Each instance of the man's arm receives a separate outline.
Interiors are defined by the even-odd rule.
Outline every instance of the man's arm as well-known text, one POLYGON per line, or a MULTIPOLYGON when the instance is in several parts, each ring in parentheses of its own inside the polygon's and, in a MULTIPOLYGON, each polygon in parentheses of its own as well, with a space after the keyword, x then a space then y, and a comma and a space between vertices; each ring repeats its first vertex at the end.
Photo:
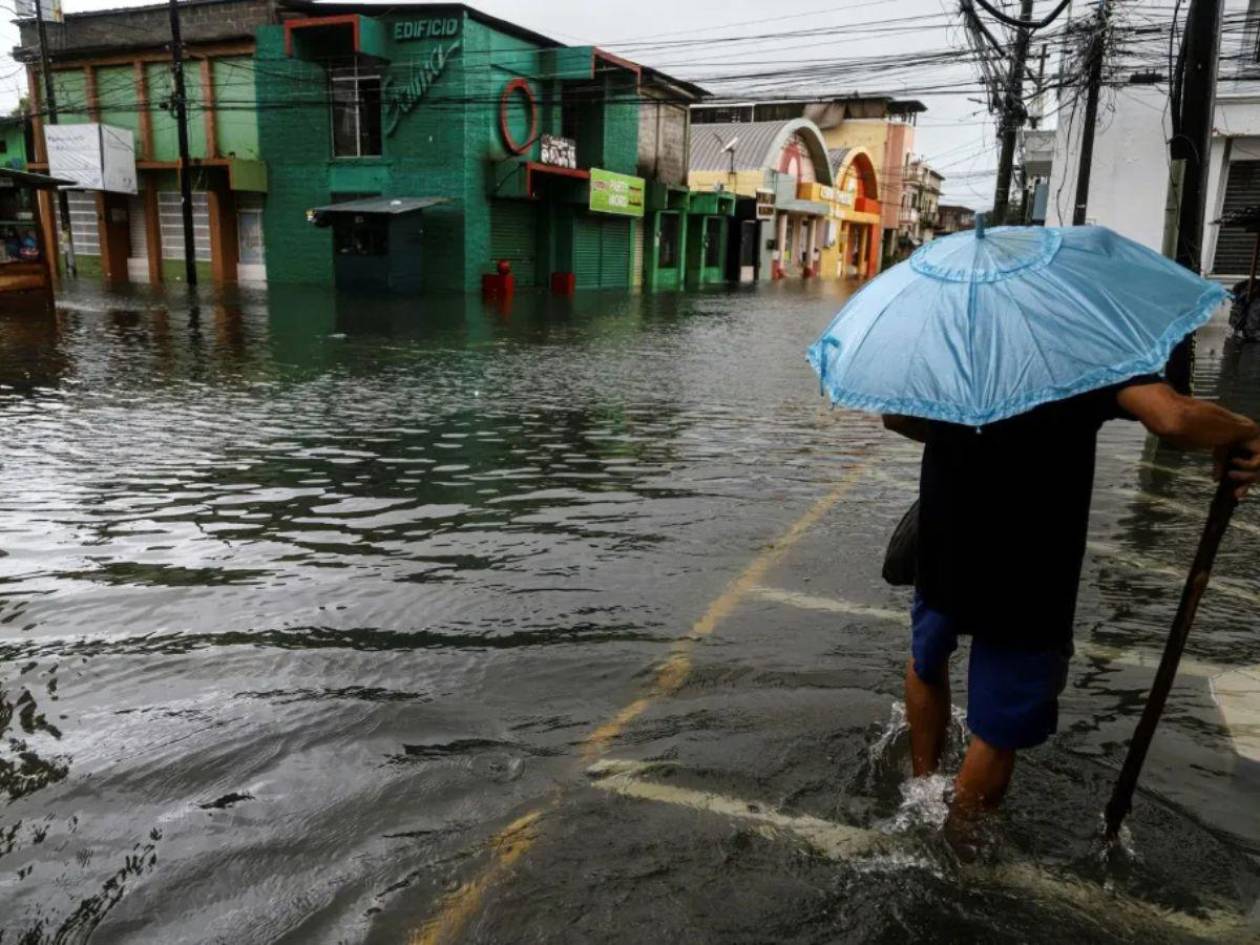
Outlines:
POLYGON ((886 429, 921 443, 926 443, 927 435, 927 421, 918 418, 901 415, 885 414, 882 419, 886 429))
POLYGON ((1252 420, 1212 403, 1179 394, 1165 382, 1124 387, 1117 395, 1119 405, 1143 423, 1149 431, 1175 446, 1190 449, 1211 449, 1216 455, 1216 478, 1224 474, 1225 460, 1231 452, 1238 451, 1228 476, 1240 484, 1235 494, 1241 499, 1260 475, 1260 427, 1252 420))

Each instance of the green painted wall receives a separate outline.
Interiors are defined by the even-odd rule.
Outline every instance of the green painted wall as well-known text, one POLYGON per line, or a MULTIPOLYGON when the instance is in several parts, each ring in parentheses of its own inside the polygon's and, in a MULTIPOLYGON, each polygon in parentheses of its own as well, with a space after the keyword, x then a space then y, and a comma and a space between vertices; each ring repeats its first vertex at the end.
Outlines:
POLYGON ((96 73, 97 93, 101 121, 106 124, 132 130, 138 145, 140 133, 140 114, 138 110, 138 98, 135 87, 135 72, 131 65, 101 67, 96 73))
MULTIPOLYGON (((259 160, 261 154, 259 145, 255 65, 247 56, 212 60, 212 73, 218 110, 216 117, 219 154, 259 160)), ((97 100, 102 123, 133 130, 139 147, 140 119, 134 69, 130 64, 98 67, 96 71, 97 100)), ((177 131, 173 113, 158 106, 170 99, 171 85, 169 66, 164 63, 147 63, 145 70, 154 136, 154 160, 173 161, 178 157, 177 131)), ((86 78, 82 69, 54 72, 54 86, 57 97, 59 123, 77 123, 91 120, 87 109, 86 78)), ((204 110, 199 67, 194 61, 186 71, 190 144, 193 157, 206 157, 204 110)))
POLYGON ((634 176, 637 172, 639 108, 633 82, 630 76, 619 73, 610 73, 605 76, 605 94, 609 100, 604 109, 603 134, 604 154, 602 168, 634 176))
POLYGON ((211 64, 216 110, 216 132, 219 155, 255 160, 261 158, 256 86, 257 78, 254 60, 244 57, 214 59, 211 64))
MULTIPOLYGON (((563 83, 548 77, 556 59, 527 41, 505 34, 466 16, 459 7, 436 7, 378 18, 385 27, 386 78, 384 126, 395 125, 383 138, 381 157, 333 159, 325 72, 318 63, 286 58, 281 27, 263 27, 257 33, 256 92, 260 111, 259 146, 269 165, 270 188, 265 223, 269 282, 333 283, 331 232, 306 223, 305 210, 330 202, 332 194, 371 193, 386 196, 443 196, 451 203, 425 211, 421 257, 426 291, 474 291, 493 266, 490 239, 493 204, 523 194, 524 171, 520 158, 538 159, 540 148, 537 139, 522 157, 507 153, 499 133, 499 96, 507 80, 524 77, 539 104, 539 132, 561 133, 562 117, 557 94, 563 83), (451 50, 455 37, 403 39, 398 24, 437 18, 459 18, 458 46, 451 50), (443 69, 417 99, 415 76, 440 48, 448 54, 443 69)), ((536 282, 542 284, 572 256, 573 201, 585 201, 585 184, 576 184, 550 202, 541 202, 536 282)), ((601 166, 633 174, 637 160, 638 106, 631 102, 606 106, 600 128, 601 166)), ((515 139, 524 141, 529 131, 524 109, 513 109, 509 123, 515 139)))
MULTIPOLYGON (((162 278, 164 283, 168 284, 184 282, 186 274, 184 260, 163 259, 161 263, 162 278)), ((211 263, 196 262, 199 284, 208 285, 213 283, 213 272, 211 263)))
POLYGON ((86 89, 86 77, 81 68, 69 71, 53 71, 53 85, 57 101, 58 123, 78 123, 88 121, 86 89))
POLYGON ((95 279, 103 278, 103 271, 100 256, 77 253, 75 259, 77 278, 91 278, 95 279))
MULTIPOLYGON (((170 100, 172 84, 169 65, 164 63, 150 63, 145 65, 145 71, 152 116, 154 160, 163 161, 176 161, 178 157, 178 141, 177 124, 171 110, 158 108, 159 103, 170 100)), ((197 69, 186 69, 185 74, 190 154, 194 157, 206 157, 204 110, 199 74, 197 69)))
POLYGON ((259 144, 268 163, 269 187, 264 225, 268 281, 282 283, 332 284, 332 236, 329 230, 318 230, 305 221, 305 210, 326 203, 333 188, 329 179, 330 131, 324 72, 317 64, 285 56, 282 26, 260 27, 256 33, 256 95, 260 111, 259 144))
POLYGON ((25 169, 29 157, 26 152, 25 141, 25 123, 21 120, 0 118, 0 165, 18 170, 25 169))
MULTIPOLYGON (((386 196, 446 196, 453 202, 424 213, 423 268, 427 287, 435 289, 465 289, 469 282, 464 267, 467 115, 464 84, 467 34, 436 80, 414 107, 397 117, 396 129, 383 137, 381 157, 333 158, 325 72, 318 64, 285 57, 282 28, 265 26, 257 32, 257 94, 262 116, 258 141, 269 165, 270 188, 265 224, 269 282, 333 283, 331 230, 315 228, 305 221, 306 209, 329 203, 333 194, 374 193, 386 196)), ((382 18, 389 28, 386 98, 392 98, 411 82, 419 62, 429 57, 441 42, 448 48, 453 39, 394 41, 392 23, 418 19, 413 14, 382 18)), ((441 16, 438 7, 424 18, 441 16)))

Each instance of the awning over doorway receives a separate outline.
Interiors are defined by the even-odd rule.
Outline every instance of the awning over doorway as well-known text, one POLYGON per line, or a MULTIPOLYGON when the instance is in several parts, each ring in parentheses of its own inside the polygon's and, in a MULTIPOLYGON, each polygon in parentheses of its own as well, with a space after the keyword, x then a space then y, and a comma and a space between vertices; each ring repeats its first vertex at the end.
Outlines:
POLYGON ((821 202, 801 199, 791 199, 789 200, 779 200, 776 205, 776 210, 786 212, 820 216, 829 216, 831 212, 830 205, 821 202))
POLYGON ((450 202, 449 198, 441 197, 415 197, 389 198, 375 197, 344 202, 316 208, 311 212, 318 213, 389 214, 395 215, 420 211, 429 207, 450 202))
POLYGON ((376 215, 395 216, 418 212, 433 206, 449 203, 450 198, 435 196, 428 197, 405 197, 397 198, 379 197, 367 198, 322 206, 307 211, 307 218, 317 225, 326 225, 330 222, 329 217, 337 215, 353 215, 357 216, 376 215))

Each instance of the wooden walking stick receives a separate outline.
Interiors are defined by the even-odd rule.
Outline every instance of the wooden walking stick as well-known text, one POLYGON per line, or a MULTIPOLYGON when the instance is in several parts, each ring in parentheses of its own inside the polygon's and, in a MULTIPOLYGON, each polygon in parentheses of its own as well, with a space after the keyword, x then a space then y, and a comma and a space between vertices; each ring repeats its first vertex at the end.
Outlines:
POLYGON ((1240 485, 1229 477, 1234 457, 1232 453, 1226 459, 1221 481, 1211 504, 1207 520, 1153 684, 1105 813, 1106 838, 1109 843, 1116 839, 1123 819, 1129 813, 1135 788, 1147 753, 1159 722, 1202 596, 1208 584, 1218 549, 1237 504, 1235 491, 1240 485))

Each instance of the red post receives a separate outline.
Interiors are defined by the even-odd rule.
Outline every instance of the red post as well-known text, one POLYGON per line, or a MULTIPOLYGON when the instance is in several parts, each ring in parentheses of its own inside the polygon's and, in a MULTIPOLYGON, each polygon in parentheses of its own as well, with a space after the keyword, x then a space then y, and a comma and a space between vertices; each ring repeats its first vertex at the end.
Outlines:
POLYGON ((510 262, 506 260, 500 260, 497 264, 495 274, 484 274, 482 278, 482 293, 484 297, 492 297, 507 298, 514 294, 515 284, 515 278, 511 271, 510 262))

